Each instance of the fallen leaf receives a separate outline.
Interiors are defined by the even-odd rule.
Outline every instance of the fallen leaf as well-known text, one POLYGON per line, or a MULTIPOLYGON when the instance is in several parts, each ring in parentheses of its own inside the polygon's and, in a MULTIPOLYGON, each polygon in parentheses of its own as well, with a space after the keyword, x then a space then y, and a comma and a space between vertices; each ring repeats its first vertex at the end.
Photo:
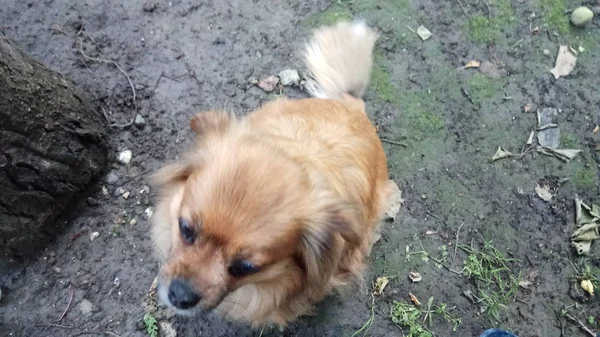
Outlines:
POLYGON ((531 111, 533 107, 531 103, 527 103, 524 107, 523 110, 524 108, 524 112, 529 112, 531 111))
POLYGON ((555 66, 551 71, 555 78, 556 79, 569 75, 573 70, 576 64, 577 57, 570 51, 568 46, 561 45, 556 59, 555 66))
POLYGON ((519 282, 519 286, 525 289, 532 285, 535 281, 539 274, 539 272, 534 270, 530 272, 519 282))
POLYGON ((533 140, 535 133, 535 129, 533 132, 532 130, 528 138, 526 145, 530 145, 533 144, 533 140))
POLYGON ((417 272, 409 272, 409 279, 414 283, 420 282, 422 280, 422 276, 417 272))
POLYGON ((437 234, 437 231, 429 230, 428 229, 425 233, 425 235, 432 235, 437 234))
POLYGON ((374 295, 381 295, 388 284, 389 283, 389 279, 388 278, 383 276, 384 277, 379 277, 377 278, 375 286, 373 292, 374 295))
POLYGON ((572 245, 576 250, 579 256, 580 255, 588 255, 590 251, 591 247, 591 241, 579 241, 581 242, 572 241, 571 243, 572 245))
POLYGON ((568 162, 577 156, 583 150, 569 149, 555 149, 538 146, 536 150, 540 153, 547 155, 555 156, 556 157, 566 162, 568 162))
POLYGON ((419 37, 424 41, 428 40, 432 35, 432 34, 427 28, 422 25, 418 27, 416 32, 419 37))
POLYGON ((582 280, 580 284, 582 289, 583 289, 589 293, 591 295, 589 296, 594 296, 594 288, 593 283, 589 280, 582 280))
POLYGON ((479 68, 481 64, 481 62, 476 60, 471 60, 465 65, 465 69, 474 68, 479 68))
POLYGON ((596 132, 600 131, 600 125, 596 125, 596 126, 593 131, 593 133, 598 133, 596 132))
POLYGON ((576 216, 576 222, 578 226, 579 226, 590 223, 595 221, 594 217, 591 213, 592 209, 587 205, 580 199, 579 198, 575 198, 576 216))
POLYGON ((263 90, 266 92, 272 92, 276 87, 279 82, 279 78, 277 76, 271 75, 269 76, 264 78, 260 80, 259 80, 257 85, 263 90))
POLYGON ((497 160, 513 156, 514 155, 510 152, 501 147, 498 147, 497 151, 491 159, 491 162, 493 162, 497 160))
POLYGON ((600 238, 599 228, 600 224, 598 223, 591 223, 583 225, 572 234, 571 239, 576 242, 585 241, 591 241, 600 238))
POLYGON ((413 303, 417 306, 421 306, 421 303, 416 296, 411 293, 409 293, 410 298, 413 303))
POLYGON ((545 201, 548 202, 552 199, 553 195, 550 191, 549 187, 546 185, 542 185, 536 184, 535 189, 535 191, 540 198, 545 201))

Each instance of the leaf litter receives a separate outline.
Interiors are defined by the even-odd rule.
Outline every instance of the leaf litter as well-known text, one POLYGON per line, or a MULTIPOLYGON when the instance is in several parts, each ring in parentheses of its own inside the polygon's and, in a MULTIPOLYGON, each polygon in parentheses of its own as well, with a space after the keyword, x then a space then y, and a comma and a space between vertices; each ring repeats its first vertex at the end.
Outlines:
MULTIPOLYGON (((544 108, 537 111, 537 125, 536 129, 532 130, 526 142, 527 148, 524 152, 515 154, 500 146, 492 157, 491 162, 501 159, 512 157, 522 157, 531 151, 535 151, 548 156, 552 156, 568 163, 582 152, 582 150, 576 149, 559 149, 560 143, 560 130, 557 121, 557 117, 560 110, 553 108, 544 108), (534 145, 534 137, 536 140, 537 146, 534 145)), ((527 104, 524 111, 530 111, 527 104)))
POLYGON ((573 71, 576 64, 577 58, 576 54, 566 45, 560 45, 554 68, 550 72, 554 75, 555 79, 569 75, 573 71))
POLYGON ((575 198, 576 218, 576 224, 579 228, 571 235, 571 243, 579 255, 588 255, 590 251, 592 242, 597 239, 600 239, 600 206, 595 204, 590 207, 579 198, 575 198))

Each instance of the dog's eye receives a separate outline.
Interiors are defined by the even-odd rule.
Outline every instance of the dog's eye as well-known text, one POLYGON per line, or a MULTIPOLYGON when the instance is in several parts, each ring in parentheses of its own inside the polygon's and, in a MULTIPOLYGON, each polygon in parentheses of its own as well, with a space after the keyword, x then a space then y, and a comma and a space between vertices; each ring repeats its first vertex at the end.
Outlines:
POLYGON ((258 272, 259 269, 254 265, 251 263, 247 261, 236 261, 228 268, 228 272, 234 277, 243 277, 258 272))
POLYGON ((194 229, 190 223, 190 222, 182 218, 179 218, 179 228, 181 236, 184 242, 185 243, 189 245, 193 244, 196 238, 196 234, 194 229))

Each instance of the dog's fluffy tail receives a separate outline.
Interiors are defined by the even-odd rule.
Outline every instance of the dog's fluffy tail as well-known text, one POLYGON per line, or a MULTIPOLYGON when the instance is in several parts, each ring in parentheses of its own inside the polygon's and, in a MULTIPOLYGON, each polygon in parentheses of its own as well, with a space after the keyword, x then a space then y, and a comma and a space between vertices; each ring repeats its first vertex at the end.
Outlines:
POLYGON ((361 99, 370 81, 373 58, 373 50, 377 37, 377 33, 361 21, 349 22, 343 21, 334 25, 320 28, 315 31, 312 39, 306 46, 304 56, 311 80, 307 81, 306 88, 311 95, 318 98, 342 99, 346 94, 361 99))

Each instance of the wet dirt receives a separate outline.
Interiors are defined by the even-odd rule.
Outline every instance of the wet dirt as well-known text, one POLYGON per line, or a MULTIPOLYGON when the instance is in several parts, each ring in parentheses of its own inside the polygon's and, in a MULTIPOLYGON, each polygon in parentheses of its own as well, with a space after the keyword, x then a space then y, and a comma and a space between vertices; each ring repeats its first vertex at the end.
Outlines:
MULTIPOLYGON (((389 158, 390 174, 403 191, 405 203, 397 219, 384 227, 382 238, 374 248, 368 280, 384 275, 390 277, 390 284, 375 300, 373 324, 365 336, 402 336, 409 332, 390 321, 390 309, 395 300, 410 303, 409 292, 425 304, 432 295, 436 304, 444 303, 461 322, 456 329, 439 315, 426 327, 438 336, 476 336, 491 326, 509 328, 521 336, 557 337, 586 335, 574 324, 557 314, 564 307, 595 331, 600 308, 595 297, 586 296, 573 281, 578 267, 600 267, 596 246, 585 261, 573 254, 568 236, 575 230, 573 201, 576 194, 589 203, 599 203, 599 134, 592 131, 600 123, 598 86, 600 47, 598 19, 581 29, 570 28, 566 11, 582 4, 599 5, 593 1, 426 0, 250 1, 70 1, 66 0, 6 1, 0 9, 1 31, 30 54, 74 80, 83 89, 90 92, 111 123, 126 123, 140 113, 145 122, 126 128, 111 128, 112 169, 66 232, 29 266, 0 265, 0 336, 65 336, 94 335, 145 336, 143 300, 157 272, 149 234, 148 212, 153 206, 155 192, 146 188, 145 174, 176 158, 190 142, 189 117, 199 111, 226 107, 242 116, 278 94, 266 94, 250 81, 289 68, 302 69, 298 51, 313 27, 345 18, 361 17, 380 31, 372 83, 366 97, 368 109, 381 134, 389 158), (533 283, 516 291, 494 317, 482 302, 464 297, 465 290, 480 296, 481 285, 463 272, 469 254, 455 243, 480 249, 485 241, 513 260, 507 267, 520 280, 533 270, 539 272, 533 283), (528 150, 525 144, 536 123, 536 109, 557 107, 562 147, 584 150, 569 163, 528 150), (579 53, 576 68, 569 76, 555 80, 550 72, 560 44, 570 44, 579 53), (552 181, 555 196, 547 203, 534 194, 537 182, 552 181), (90 57, 115 60, 132 80, 137 98, 134 104, 128 80, 115 66, 82 57, 80 47, 90 57), (499 145, 522 156, 489 162, 499 145), (422 24, 434 34, 424 42, 414 32, 422 24), (125 165, 116 160, 122 150, 132 150, 133 160, 125 165), (418 271, 424 280, 414 284, 407 277, 409 271, 418 271), (483 62, 481 69, 463 69, 471 59, 483 62), (527 103, 534 108, 524 113, 527 103), (442 259, 444 267, 432 259, 442 259)), ((350 336, 367 322, 371 313, 371 297, 367 292, 348 297, 332 296, 315 308, 315 316, 302 318, 284 330, 252 331, 246 326, 224 322, 217 316, 172 319, 179 336, 350 336)), ((306 97, 301 88, 285 87, 285 96, 306 97)))

